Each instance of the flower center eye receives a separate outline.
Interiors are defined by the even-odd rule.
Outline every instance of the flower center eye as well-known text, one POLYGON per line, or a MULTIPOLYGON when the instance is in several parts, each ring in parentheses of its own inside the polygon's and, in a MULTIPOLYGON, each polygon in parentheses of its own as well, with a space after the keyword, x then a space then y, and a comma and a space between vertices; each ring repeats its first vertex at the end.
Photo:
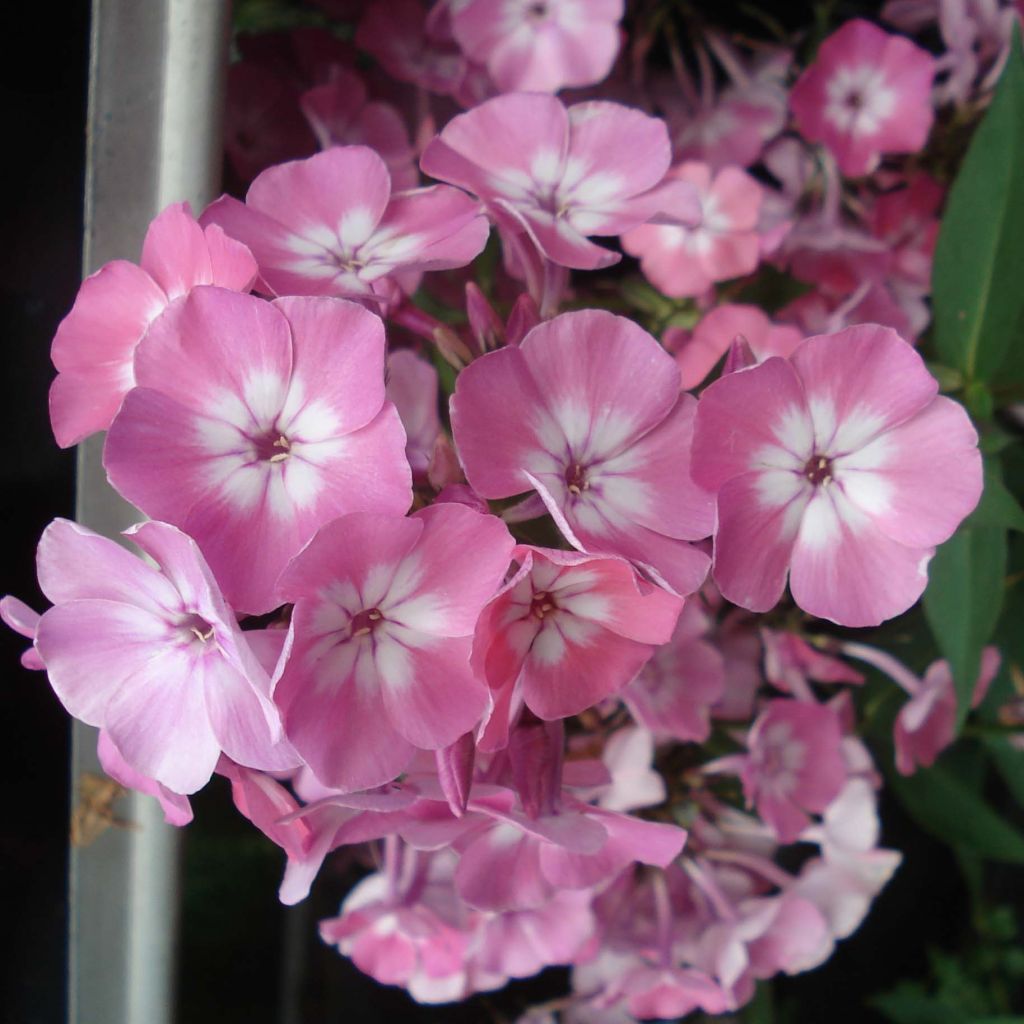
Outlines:
POLYGON ((857 91, 852 91, 845 96, 844 104, 848 109, 854 112, 860 111, 865 106, 865 99, 861 92, 857 91))
POLYGON ((586 477, 586 470, 579 462, 573 462, 565 471, 564 479, 569 493, 575 496, 581 495, 583 491, 589 489, 590 485, 586 477))
POLYGON ((192 614, 185 617, 179 625, 179 629, 183 637, 187 642, 205 645, 211 642, 214 638, 215 632, 213 626, 199 615, 192 614))
POLYGON ((375 608, 359 611, 350 621, 351 636, 355 638, 372 634, 379 623, 383 621, 383 615, 379 609, 375 608))
POLYGON ((540 2, 536 2, 529 5, 527 9, 527 16, 532 19, 536 20, 540 20, 546 17, 548 12, 546 3, 540 2))
POLYGON ((832 464, 831 459, 816 453, 808 461, 804 468, 804 475, 814 486, 826 485, 832 480, 832 464))
POLYGON ((549 592, 534 593, 531 603, 530 615, 542 620, 551 612, 557 610, 557 605, 549 592))
POLYGON ((263 437, 255 439, 255 443, 258 459, 273 463, 284 462, 291 455, 291 443, 287 437, 276 431, 272 431, 263 437))

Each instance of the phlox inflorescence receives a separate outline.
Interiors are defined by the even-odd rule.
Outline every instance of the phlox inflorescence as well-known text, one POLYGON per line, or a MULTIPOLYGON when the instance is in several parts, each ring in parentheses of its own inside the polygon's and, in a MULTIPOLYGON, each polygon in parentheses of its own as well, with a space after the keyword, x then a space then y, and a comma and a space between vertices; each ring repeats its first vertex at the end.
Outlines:
MULTIPOLYGON (((878 774, 857 729, 855 660, 873 665, 909 694, 894 724, 895 765, 907 775, 953 741, 957 705, 949 664, 938 661, 920 678, 881 649, 831 628, 873 626, 908 611, 926 588, 929 561, 978 503, 983 484, 977 433, 963 407, 943 395, 913 343, 927 324, 927 283, 942 188, 885 157, 922 150, 933 121, 934 60, 908 39, 858 19, 839 28, 801 73, 788 49, 744 53, 711 28, 697 44, 699 83, 681 58, 647 89, 618 70, 624 4, 610 0, 441 0, 432 6, 368 4, 353 38, 377 66, 364 76, 344 48, 294 76, 294 115, 306 118, 323 150, 253 169, 244 201, 225 194, 196 219, 186 205, 169 206, 150 226, 139 265, 117 260, 87 279, 53 343, 52 429, 64 447, 105 429, 104 465, 111 484, 151 520, 127 532, 148 561, 80 526, 58 519, 38 546, 39 583, 52 606, 40 615, 11 596, 0 602, 4 622, 31 641, 24 665, 43 670, 70 715, 98 728, 102 764, 121 783, 157 797, 174 825, 192 819, 188 798, 217 774, 229 779, 236 808, 287 855, 281 900, 299 901, 333 850, 373 843, 378 862, 319 932, 366 973, 427 1003, 463 999, 557 964, 573 968, 562 1019, 622 1021, 738 1009, 763 978, 813 969, 857 928, 901 857, 879 845, 878 774), (605 270, 623 259, 616 242, 639 261, 629 285, 669 305, 644 325, 605 270), (739 288, 769 265, 806 289, 767 310, 739 288), (783 867, 791 843, 815 848, 796 870, 783 867)), ((979 701, 1000 663, 990 648, 978 673, 979 701)))

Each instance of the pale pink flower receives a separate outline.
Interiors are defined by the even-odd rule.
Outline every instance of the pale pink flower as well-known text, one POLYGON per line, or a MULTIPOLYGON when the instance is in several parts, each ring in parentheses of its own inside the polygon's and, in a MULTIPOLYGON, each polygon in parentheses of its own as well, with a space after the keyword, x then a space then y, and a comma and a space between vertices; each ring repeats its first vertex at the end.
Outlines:
MULTIPOLYGON (((897 769, 904 775, 912 774, 918 767, 927 767, 933 764, 938 756, 955 738, 957 714, 957 699, 950 667, 946 660, 939 660, 931 664, 923 676, 919 690, 900 710, 894 726, 894 737, 897 769)), ((983 650, 979 674, 972 693, 971 706, 976 707, 983 699, 1000 666, 1001 658, 998 648, 989 646, 983 650)))
POLYGON ((703 392, 698 409, 692 457, 694 480, 719 494, 714 574, 723 596, 748 609, 765 612, 780 599, 788 573, 794 601, 807 612, 849 626, 873 626, 906 610, 920 597, 927 581, 926 567, 936 545, 946 540, 977 503, 983 485, 976 433, 961 405, 937 394, 938 386, 918 354, 892 330, 871 324, 806 340, 787 361, 776 357, 718 380, 703 392))
POLYGON ((104 773, 127 789, 134 790, 155 798, 160 803, 166 823, 182 828, 193 820, 193 811, 188 797, 173 791, 161 783, 137 771, 129 765, 117 749, 108 732, 100 729, 97 739, 97 756, 104 773))
POLYGON ((662 213, 684 223, 697 215, 696 195, 686 182, 673 182, 665 189, 657 188, 670 164, 670 144, 664 122, 616 103, 593 101, 566 107, 555 97, 536 93, 520 93, 498 96, 453 119, 424 150, 420 167, 428 175, 460 186, 480 196, 508 239, 525 234, 544 258, 564 268, 595 269, 612 265, 621 257, 587 240, 590 235, 618 235, 662 213))
POLYGON ((487 690, 470 669, 470 652, 476 619, 505 576, 514 543, 502 521, 448 502, 429 507, 408 518, 379 514, 354 514, 330 522, 289 566, 281 580, 281 594, 296 604, 292 620, 295 637, 293 651, 274 696, 285 715, 287 734, 321 782, 336 789, 356 790, 393 780, 410 762, 417 748, 434 750, 448 746, 477 724, 487 705, 487 690))
POLYGON ((402 82, 409 82, 430 92, 453 96, 459 89, 467 72, 467 61, 434 14, 441 4, 429 11, 417 0, 372 0, 365 8, 356 32, 355 43, 372 55, 390 75, 402 82))
POLYGON ((58 374, 50 390, 50 417, 57 443, 66 448, 109 426, 124 397, 135 383, 132 360, 135 348, 151 323, 175 300, 198 285, 215 285, 244 292, 252 286, 258 269, 248 249, 213 225, 201 229, 186 202, 168 206, 151 224, 145 237, 139 266, 125 260, 114 260, 84 280, 72 309, 58 327, 50 353, 58 374))
POLYGON ((40 615, 19 599, 7 594, 0 601, 0 620, 15 632, 31 641, 31 645, 22 653, 20 660, 23 667, 30 670, 43 670, 45 667, 35 646, 35 638, 40 615))
POLYGON ((583 551, 614 554, 654 567, 680 594, 694 591, 704 578, 708 557, 688 542, 707 536, 713 526, 711 496, 690 480, 688 463, 695 399, 680 392, 678 371, 671 357, 649 335, 632 322, 601 310, 566 313, 533 329, 519 346, 485 354, 460 373, 451 405, 454 436, 470 484, 485 498, 509 497, 537 489, 568 539, 583 551))
POLYGON ((438 373, 429 362, 408 349, 399 349, 388 354, 386 394, 397 410, 406 434, 406 455, 414 476, 419 479, 425 477, 430 466, 441 431, 438 397, 438 373))
POLYGON ((619 24, 623 14, 624 0, 464 0, 452 6, 452 31, 467 57, 484 62, 499 91, 555 92, 564 87, 580 87, 595 84, 608 75, 620 48, 619 24))
POLYGON ((872 172, 883 154, 918 152, 925 144, 934 119, 930 93, 936 69, 934 58, 904 37, 892 35, 861 18, 848 21, 822 43, 815 60, 798 79, 790 95, 790 105, 801 133, 811 142, 823 143, 833 153, 843 174, 854 177, 872 172))
POLYGON ((682 607, 681 599, 641 579, 626 560, 520 545, 513 554, 519 569, 481 613, 474 640, 474 663, 495 692, 520 687, 525 705, 543 720, 577 715, 628 684, 650 657, 656 645, 667 641, 682 607))
POLYGON ((773 686, 802 700, 813 699, 810 682, 862 684, 864 680, 863 676, 840 659, 815 648, 796 633, 765 628, 759 630, 765 651, 764 664, 766 678, 773 686))
POLYGON ((112 541, 65 520, 56 520, 45 532, 39 546, 38 569, 41 588, 54 604, 39 621, 36 642, 56 694, 72 716, 104 730, 129 769, 181 795, 197 791, 208 781, 222 751, 241 764, 269 770, 292 769, 299 761, 283 741, 278 713, 270 699, 271 680, 249 645, 194 542, 172 526, 154 521, 137 526, 126 533, 160 566, 156 570, 112 541))
POLYGON ((103 462, 116 489, 148 515, 173 522, 196 539, 235 608, 261 614, 281 603, 273 588, 282 569, 325 521, 361 508, 403 513, 411 501, 409 467, 404 455, 405 439, 397 414, 384 392, 384 332, 381 320, 356 303, 326 298, 286 298, 272 302, 219 289, 199 288, 152 327, 135 356, 136 387, 126 399, 108 435, 103 462))
POLYGON ((713 309, 702 318, 692 332, 679 328, 668 328, 663 339, 666 348, 673 353, 680 370, 682 387, 688 390, 697 387, 736 341, 746 342, 758 363, 774 355, 788 357, 803 339, 803 335, 793 326, 775 323, 756 306, 727 303, 713 309))
POLYGON ((601 756, 611 775, 611 784, 601 792, 598 802, 604 808, 623 812, 658 805, 666 799, 667 791, 664 777, 654 766, 655 748, 654 735, 647 729, 634 726, 629 726, 617 730, 608 738, 601 756))
POLYGON ((378 153, 386 163, 394 190, 413 189, 419 184, 419 175, 408 131, 398 111, 388 103, 369 99, 365 85, 357 74, 337 66, 332 72, 330 80, 303 93, 300 99, 301 108, 322 150, 347 145, 365 145, 378 153))
POLYGON ((203 213, 203 224, 218 224, 230 235, 247 243, 257 261, 262 282, 277 295, 329 295, 386 303, 405 290, 409 275, 422 271, 465 266, 482 251, 490 228, 477 203, 460 190, 442 185, 393 193, 390 174, 381 156, 366 146, 337 146, 307 159, 269 167, 252 182, 244 203, 224 195, 203 213))
POLYGON ((658 737, 671 737, 683 742, 702 742, 709 737, 711 707, 722 697, 725 684, 725 662, 722 654, 710 640, 710 619, 696 598, 687 601, 671 638, 657 650, 638 676, 623 692, 622 697, 635 720, 658 737))
POLYGON ((846 770, 841 748, 842 736, 838 715, 829 707, 804 701, 779 699, 770 701, 755 721, 747 738, 748 754, 724 758, 707 766, 710 771, 734 771, 741 775, 747 805, 756 806, 758 815, 772 828, 782 843, 793 842, 807 825, 809 812, 821 813, 840 792, 846 780, 846 770))
POLYGON ((701 296, 715 283, 752 273, 760 261, 760 244, 757 228, 764 189, 752 177, 738 167, 726 167, 714 174, 708 164, 687 161, 669 171, 666 180, 686 182, 694 187, 700 200, 700 214, 687 226, 664 224, 645 224, 623 233, 622 244, 627 253, 640 258, 643 274, 665 294, 674 297, 701 296))

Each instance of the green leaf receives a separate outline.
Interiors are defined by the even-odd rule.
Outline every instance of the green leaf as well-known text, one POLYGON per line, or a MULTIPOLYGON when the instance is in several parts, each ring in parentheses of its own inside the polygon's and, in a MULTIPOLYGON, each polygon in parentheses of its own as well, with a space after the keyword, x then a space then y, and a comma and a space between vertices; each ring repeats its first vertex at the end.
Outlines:
POLYGON ((941 762, 907 777, 892 774, 889 779, 891 787, 912 818, 923 828, 947 844, 964 849, 990 860, 1014 864, 1024 864, 1024 835, 1006 821, 941 762))
POLYGON ((983 527, 1006 528, 1024 532, 1024 510, 1000 478, 998 464, 994 464, 991 460, 986 460, 984 487, 980 503, 965 523, 970 527, 983 527))
POLYGON ((920 983, 914 982, 905 982, 888 992, 871 998, 871 1004, 883 1013, 892 1024, 967 1024, 965 1017, 955 1009, 926 994, 920 983))
MULTIPOLYGON (((1019 30, 1015 29, 1011 52, 991 104, 975 134, 948 199, 935 253, 932 281, 936 347, 943 363, 962 369, 967 380, 990 380, 1002 367, 1019 334, 1024 308, 1024 289, 1020 284, 1024 259, 1024 103, 1024 61, 1019 30)), ((1016 345, 1009 376, 1015 380, 1024 375, 1024 346, 1016 345)))
POLYGON ((929 568, 930 581, 924 596, 924 612, 940 650, 950 663, 958 699, 958 724, 962 724, 968 710, 979 670, 982 649, 994 631, 1002 605, 1007 556, 1007 542, 1005 529, 990 526, 962 527, 952 538, 940 547, 929 568))
POLYGON ((987 736, 984 742, 999 774, 1019 805, 1024 808, 1024 750, 1018 749, 1012 746, 1008 737, 996 736, 987 736))

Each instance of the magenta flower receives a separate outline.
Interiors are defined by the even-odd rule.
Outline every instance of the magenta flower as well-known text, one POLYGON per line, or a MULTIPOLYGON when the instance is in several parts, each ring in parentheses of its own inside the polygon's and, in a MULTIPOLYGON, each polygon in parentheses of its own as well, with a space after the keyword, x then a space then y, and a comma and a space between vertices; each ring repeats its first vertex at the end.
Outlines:
POLYGON ((806 340, 788 361, 777 357, 714 382, 702 395, 697 413, 693 452, 693 479, 718 493, 714 577, 724 597, 754 611, 767 611, 781 598, 788 570, 793 599, 806 612, 849 626, 875 625, 904 611, 919 598, 927 582, 926 567, 937 545, 947 539, 978 502, 983 483, 976 433, 961 405, 937 394, 938 386, 918 354, 891 329, 867 324, 806 340))
POLYGON ((50 417, 56 440, 61 447, 73 446, 90 434, 107 428, 134 382, 132 359, 135 348, 149 326, 173 301, 198 285, 214 285, 245 292, 252 286, 258 269, 246 246, 226 236, 218 226, 199 227, 186 202, 168 206, 150 225, 144 241, 140 267, 125 260, 114 260, 84 280, 71 310, 58 327, 50 353, 58 374, 50 390, 50 417))
POLYGON ((271 167, 259 175, 249 188, 245 203, 224 195, 204 211, 202 222, 218 224, 230 235, 246 242, 256 258, 263 283, 277 295, 323 295, 386 301, 402 290, 402 274, 465 266, 482 251, 490 228, 477 203, 460 191, 443 185, 392 194, 391 176, 381 156, 365 146, 338 146, 309 158, 271 167))
POLYGON ((646 277, 665 294, 674 297, 700 296, 715 283, 751 273, 756 269, 760 258, 760 242, 757 228, 764 189, 749 174, 737 167, 725 167, 713 175, 709 164, 686 162, 670 170, 666 178, 691 184, 699 197, 700 213, 688 227, 665 224, 645 224, 626 232, 622 239, 623 249, 641 259, 641 268, 646 277))
POLYGON ((853 178, 873 171, 884 153, 915 153, 925 145, 934 117, 931 101, 931 90, 936 68, 935 59, 908 39, 890 34, 861 18, 847 22, 821 44, 815 62, 803 72, 791 91, 790 106, 801 134, 810 141, 825 144, 835 157, 842 173, 853 178))
POLYGON ((514 235, 525 232, 545 258, 560 266, 591 270, 615 264, 621 257, 587 240, 590 235, 618 235, 664 212, 686 222, 697 215, 696 195, 688 184, 672 183, 668 189, 656 189, 670 166, 670 146, 666 128, 661 121, 622 105, 597 101, 577 104, 567 109, 556 97, 529 92, 496 97, 451 120, 437 137, 428 144, 421 159, 421 169, 433 177, 456 184, 478 195, 503 230, 514 235))
POLYGON ((179 794, 193 793, 207 783, 222 751, 241 764, 267 770, 293 769, 298 760, 282 737, 278 713, 270 699, 271 681, 244 637, 193 540, 166 523, 148 522, 126 532, 160 567, 156 570, 112 541, 66 520, 56 520, 43 534, 37 555, 40 586, 54 605, 39 621, 36 642, 54 690, 71 715, 104 731, 129 769, 179 794))
POLYGON ((538 490, 569 540, 583 551, 614 554, 652 566, 681 594, 698 588, 706 572, 707 557, 688 542, 706 537, 712 528, 713 505, 710 495, 691 481, 688 462, 696 400, 680 392, 678 371, 671 357, 638 325, 601 310, 566 313, 533 329, 518 347, 488 353, 461 372, 451 404, 454 437, 470 484, 485 498, 511 497, 532 488, 538 490))
POLYGON ((411 501, 409 466, 404 456, 405 438, 396 412, 384 394, 384 331, 380 319, 357 304, 335 299, 288 298, 270 302, 213 288, 201 288, 154 325, 135 354, 137 387, 128 395, 108 435, 103 462, 115 487, 148 515, 175 523, 196 539, 235 608, 262 614, 281 603, 273 588, 279 573, 325 521, 360 508, 403 513, 411 501))
POLYGON ((376 151, 386 163, 394 190, 414 189, 419 185, 419 175, 408 131, 398 111, 388 103, 369 100, 366 87, 357 74, 335 66, 327 83, 315 86, 300 96, 300 106, 321 148, 325 150, 335 146, 364 145, 376 151))
POLYGON ((668 640, 682 606, 681 599, 640 579, 627 561, 522 545, 513 552, 519 569, 481 614, 474 642, 474 661, 494 691, 509 690, 518 683, 526 706, 541 719, 550 720, 576 715, 625 686, 637 674, 658 645, 668 640))
POLYGON ((619 23, 623 14, 624 0, 468 0, 453 6, 452 30, 462 50, 472 59, 483 61, 500 91, 557 92, 560 88, 592 85, 604 79, 611 69, 620 47, 619 23))
POLYGON ((756 807, 758 815, 773 829, 782 843, 793 842, 809 823, 808 812, 821 813, 838 796, 846 781, 847 774, 841 748, 842 734, 838 715, 826 705, 794 700, 771 700, 755 721, 747 739, 748 753, 737 760, 747 803, 756 807))
POLYGON ((514 543, 502 521, 453 503, 428 507, 409 518, 378 514, 353 514, 326 525, 288 568, 281 580, 281 594, 296 605, 293 615, 294 649, 274 696, 284 711, 287 734, 321 782, 339 789, 353 790, 388 782, 406 767, 416 750, 447 747, 477 724, 487 705, 487 690, 470 669, 472 634, 479 613, 501 583, 508 566, 514 543))
POLYGON ((670 737, 683 742, 703 742, 710 734, 711 709, 723 695, 725 687, 725 662, 722 654, 709 637, 711 623, 697 598, 686 601, 674 632, 667 642, 657 649, 637 677, 623 692, 622 697, 634 719, 659 738, 670 737))
POLYGON ((765 313, 756 306, 727 303, 716 307, 702 318, 691 333, 679 328, 669 328, 662 339, 666 347, 673 352, 680 370, 682 386, 688 390, 699 386, 737 339, 747 344, 757 361, 763 361, 773 355, 788 357, 803 339, 798 329, 790 325, 773 323, 765 313))

